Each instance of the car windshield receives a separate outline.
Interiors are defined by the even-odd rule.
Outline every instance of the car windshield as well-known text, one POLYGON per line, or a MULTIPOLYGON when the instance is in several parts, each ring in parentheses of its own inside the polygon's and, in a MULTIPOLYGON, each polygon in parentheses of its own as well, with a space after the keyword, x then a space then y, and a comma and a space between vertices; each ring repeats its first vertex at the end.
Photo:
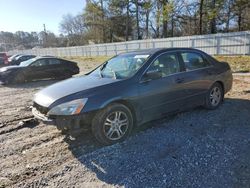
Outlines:
POLYGON ((27 60, 20 63, 20 66, 28 66, 36 60, 36 58, 32 58, 32 59, 27 60))
POLYGON ((123 79, 128 78, 134 75, 141 67, 143 65, 150 55, 148 54, 124 54, 116 56, 115 57, 111 59, 106 62, 91 74, 97 74, 97 73, 102 77, 106 77, 118 79, 123 79))

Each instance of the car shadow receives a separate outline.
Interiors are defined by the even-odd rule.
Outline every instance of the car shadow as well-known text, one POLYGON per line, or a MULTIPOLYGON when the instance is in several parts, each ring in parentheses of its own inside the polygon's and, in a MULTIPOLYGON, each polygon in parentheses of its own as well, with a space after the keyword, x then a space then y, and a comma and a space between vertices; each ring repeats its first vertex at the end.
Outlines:
MULTIPOLYGON (((148 186, 158 186, 167 185, 172 186, 171 181, 180 180, 179 185, 185 186, 185 180, 187 174, 191 173, 199 179, 203 180, 204 174, 208 173, 207 178, 215 177, 211 181, 210 185, 215 186, 221 183, 230 183, 231 186, 245 185, 250 184, 250 167, 249 152, 244 152, 244 150, 250 151, 250 100, 238 99, 225 99, 225 101, 217 110, 211 111, 202 108, 198 108, 171 116, 145 124, 136 130, 130 138, 123 142, 110 146, 103 146, 96 141, 90 131, 86 131, 74 140, 69 139, 65 139, 69 146, 69 148, 77 160, 86 168, 93 172, 99 180, 108 184, 130 187, 133 186, 139 186, 141 181, 148 186), (210 152, 206 150, 209 144, 215 144, 222 141, 226 142, 220 146, 220 149, 215 149, 210 152), (226 173, 223 168, 230 171, 231 175, 220 182, 220 176, 212 173, 218 173, 222 167, 220 174, 226 173), (191 151, 195 148, 195 151, 206 151, 199 154, 209 159, 205 162, 200 160, 196 153, 191 151), (176 175, 175 180, 169 179, 169 184, 161 184, 166 176, 176 175), (233 163, 223 167, 223 159, 233 163), (215 156, 219 155, 222 159, 214 159, 210 156, 211 152, 215 156), (207 169, 215 169, 219 168, 217 172, 207 169), (196 165, 197 161, 201 161, 200 165, 196 165), (226 153, 230 151, 233 156, 226 153), (193 145, 188 144, 188 139, 193 145), (238 153, 238 147, 240 147, 240 153, 238 153), (184 160, 190 159, 189 162, 184 160), (183 174, 183 178, 179 174, 183 174)), ((195 180, 191 178, 187 183, 191 185, 195 180)))
POLYGON ((55 79, 52 79, 48 80, 39 80, 28 82, 23 83, 15 84, 2 85, 2 87, 12 88, 23 89, 21 88, 25 89, 29 89, 30 87, 30 89, 34 88, 45 87, 60 81, 63 81, 61 80, 55 79))

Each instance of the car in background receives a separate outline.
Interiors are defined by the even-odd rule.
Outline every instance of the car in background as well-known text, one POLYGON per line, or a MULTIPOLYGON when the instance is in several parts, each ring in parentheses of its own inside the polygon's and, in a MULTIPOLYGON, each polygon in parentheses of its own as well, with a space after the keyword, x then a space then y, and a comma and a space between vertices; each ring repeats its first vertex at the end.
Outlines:
POLYGON ((79 68, 75 62, 70 61, 54 57, 36 57, 20 63, 20 65, 11 66, 7 66, 0 69, 0 82, 3 84, 16 83, 20 83, 28 81, 44 79, 65 79, 71 77, 74 75, 79 73, 79 68))
POLYGON ((19 55, 13 58, 12 59, 9 63, 8 65, 18 65, 22 62, 33 58, 37 56, 34 55, 19 55))
POLYGON ((11 56, 8 58, 9 63, 10 62, 14 60, 14 59, 21 55, 24 55, 22 54, 15 54, 11 56))
POLYGON ((209 55, 199 50, 187 48, 171 48, 167 49, 151 49, 120 54, 114 57, 84 76, 70 79, 54 84, 36 93, 33 102, 33 113, 36 118, 56 125, 61 130, 69 130, 69 132, 79 132, 78 128, 91 128, 94 135, 98 141, 104 144, 112 144, 125 139, 131 132, 133 128, 151 120, 157 119, 172 113, 176 113, 185 110, 201 105, 209 109, 215 109, 222 103, 224 96, 232 87, 232 73, 228 63, 218 61, 209 55))
POLYGON ((8 64, 8 57, 6 53, 4 52, 0 52, 0 66, 3 66, 8 64))

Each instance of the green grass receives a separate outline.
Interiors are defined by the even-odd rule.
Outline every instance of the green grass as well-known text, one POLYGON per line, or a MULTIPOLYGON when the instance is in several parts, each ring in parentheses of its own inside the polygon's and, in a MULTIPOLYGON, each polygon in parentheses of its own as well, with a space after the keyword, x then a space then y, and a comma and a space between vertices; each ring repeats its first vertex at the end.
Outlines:
MULTIPOLYGON (((250 72, 250 56, 214 56, 217 60, 227 62, 229 63, 233 72, 250 72)), ((80 66, 82 70, 91 69, 95 67, 96 67, 110 58, 112 57, 108 56, 87 57, 80 56, 76 57, 65 57, 63 58, 68 59, 77 62, 79 66, 80 66)))

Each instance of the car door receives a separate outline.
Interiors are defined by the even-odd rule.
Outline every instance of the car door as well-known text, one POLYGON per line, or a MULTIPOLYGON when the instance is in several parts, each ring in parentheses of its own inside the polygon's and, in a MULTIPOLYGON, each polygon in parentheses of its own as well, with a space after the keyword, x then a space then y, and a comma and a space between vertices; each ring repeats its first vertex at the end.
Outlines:
POLYGON ((184 81, 182 78, 183 65, 181 63, 176 53, 163 53, 156 58, 151 64, 145 72, 142 77, 140 81, 139 88, 139 103, 144 121, 148 121, 162 116, 170 112, 178 111, 181 107, 182 103, 185 98, 185 94, 184 81), (147 75, 151 74, 151 72, 160 72, 160 77, 153 79, 147 79, 147 75))
POLYGON ((38 79, 42 79, 49 78, 50 73, 48 72, 50 71, 49 68, 49 61, 46 59, 38 59, 29 66, 29 78, 33 79, 31 80, 38 79))
POLYGON ((185 85, 187 97, 188 97, 185 104, 189 107, 191 106, 203 104, 205 99, 206 93, 213 83, 213 76, 214 68, 212 64, 200 53, 192 51, 181 51, 180 53, 179 51, 180 58, 183 63, 185 66, 185 74, 184 72, 183 77, 185 80, 185 85))
POLYGON ((63 61, 59 61, 61 60, 55 58, 51 58, 50 60, 49 58, 49 73, 51 78, 63 77, 65 73, 65 67, 62 62, 63 61))

